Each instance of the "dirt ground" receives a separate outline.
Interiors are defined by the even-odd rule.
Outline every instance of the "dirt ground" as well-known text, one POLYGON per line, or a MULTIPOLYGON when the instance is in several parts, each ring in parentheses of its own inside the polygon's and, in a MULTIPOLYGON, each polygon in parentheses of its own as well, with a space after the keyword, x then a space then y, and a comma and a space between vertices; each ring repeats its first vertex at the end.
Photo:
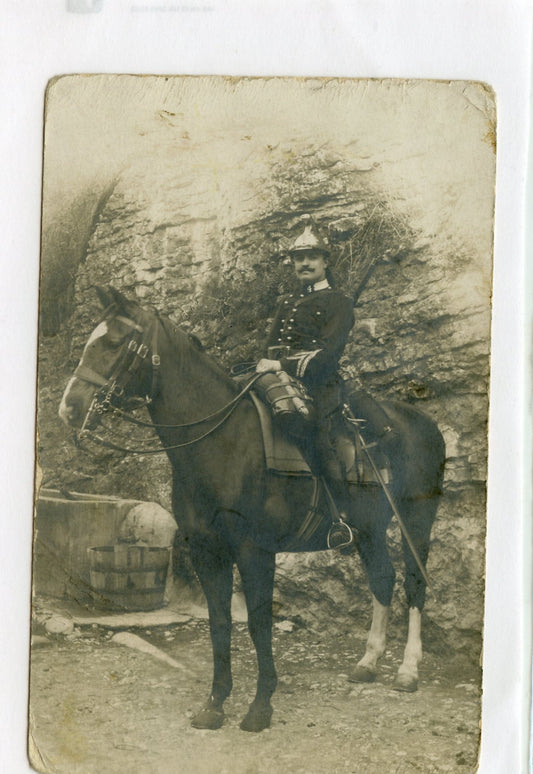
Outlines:
POLYGON ((363 651, 365 632, 351 632, 342 637, 308 630, 283 621, 275 625, 274 644, 279 679, 271 728, 257 734, 242 732, 238 726, 253 696, 255 683, 255 659, 245 623, 235 623, 232 653, 235 690, 226 703, 226 720, 218 731, 200 731, 192 728, 189 721, 207 697, 211 678, 211 655, 207 621, 192 618, 185 623, 148 629, 135 629, 135 633, 187 667, 179 670, 145 653, 112 642, 114 632, 96 624, 76 628, 69 635, 40 635, 32 653, 31 682, 31 723, 35 748, 33 763, 38 770, 61 774, 306 774, 342 773, 351 774, 430 774, 474 772, 477 765, 480 711, 480 673, 465 661, 426 654, 420 670, 419 692, 410 695, 392 690, 392 682, 401 658, 401 642, 392 642, 381 664, 379 676, 374 685, 351 684, 346 678, 363 651))

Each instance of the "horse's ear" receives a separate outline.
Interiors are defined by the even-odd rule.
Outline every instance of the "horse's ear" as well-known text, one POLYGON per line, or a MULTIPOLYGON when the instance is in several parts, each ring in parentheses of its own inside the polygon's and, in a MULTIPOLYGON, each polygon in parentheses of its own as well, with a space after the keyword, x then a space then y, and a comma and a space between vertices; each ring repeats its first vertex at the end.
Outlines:
POLYGON ((95 289, 98 299, 103 309, 106 309, 114 303, 114 299, 111 292, 112 288, 109 288, 101 286, 96 286, 95 289))
POLYGON ((130 307, 134 304, 128 299, 119 291, 113 287, 109 285, 108 289, 112 297, 112 301, 120 311, 121 310, 126 313, 130 307))
POLYGON ((95 289, 99 300, 104 310, 113 305, 124 313, 128 313, 134 304, 134 302, 129 301, 122 293, 111 286, 104 287, 102 286, 96 286, 95 289))

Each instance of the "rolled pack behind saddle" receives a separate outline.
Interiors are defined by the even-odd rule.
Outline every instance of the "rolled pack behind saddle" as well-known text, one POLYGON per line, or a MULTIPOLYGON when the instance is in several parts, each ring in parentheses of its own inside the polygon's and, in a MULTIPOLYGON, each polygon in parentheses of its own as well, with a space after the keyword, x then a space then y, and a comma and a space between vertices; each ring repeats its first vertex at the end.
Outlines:
MULTIPOLYGON (((259 414, 262 430, 266 462, 268 469, 275 473, 289 475, 313 475, 312 467, 304 452, 313 433, 315 420, 312 399, 303 384, 283 371, 266 373, 256 381, 251 394, 259 414)), ((387 458, 373 439, 374 433, 370 432, 370 441, 365 436, 365 427, 369 420, 350 411, 357 420, 357 427, 345 418, 341 427, 337 427, 331 443, 346 475, 347 482, 352 485, 378 484, 378 479, 363 449, 363 442, 369 445, 374 459, 386 483, 390 482, 390 466, 387 458)), ((347 394, 347 410, 351 410, 351 395, 347 394)))

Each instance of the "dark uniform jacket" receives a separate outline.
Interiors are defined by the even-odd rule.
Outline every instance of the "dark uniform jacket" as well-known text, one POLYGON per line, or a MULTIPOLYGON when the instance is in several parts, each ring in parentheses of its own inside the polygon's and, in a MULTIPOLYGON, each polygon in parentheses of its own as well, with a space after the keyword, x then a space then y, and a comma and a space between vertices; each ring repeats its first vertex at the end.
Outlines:
POLYGON ((280 360, 282 369, 299 380, 310 390, 311 394, 322 392, 320 388, 336 384, 338 380, 337 372, 339 360, 343 352, 350 331, 354 323, 353 301, 343 293, 330 287, 326 280, 306 287, 301 293, 294 293, 282 296, 279 302, 267 342, 269 357, 280 360))

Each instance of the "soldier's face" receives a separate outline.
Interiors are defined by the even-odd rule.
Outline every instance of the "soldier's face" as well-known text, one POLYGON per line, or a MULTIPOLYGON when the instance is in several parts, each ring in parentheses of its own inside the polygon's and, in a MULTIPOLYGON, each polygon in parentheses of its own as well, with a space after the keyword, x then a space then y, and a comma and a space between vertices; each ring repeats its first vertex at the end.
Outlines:
POLYGON ((319 251, 309 250, 311 251, 303 250, 293 255, 293 263, 296 276, 303 284, 313 284, 326 278, 327 261, 324 255, 319 251))

